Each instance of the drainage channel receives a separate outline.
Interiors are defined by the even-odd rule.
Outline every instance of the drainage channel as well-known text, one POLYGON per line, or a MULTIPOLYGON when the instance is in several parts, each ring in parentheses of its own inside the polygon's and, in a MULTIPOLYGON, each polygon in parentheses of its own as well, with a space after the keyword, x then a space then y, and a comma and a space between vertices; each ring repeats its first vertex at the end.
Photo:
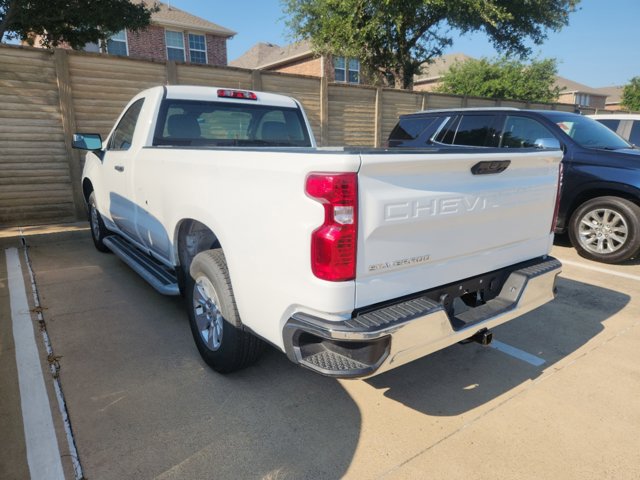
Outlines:
POLYGON ((60 379, 60 366, 58 360, 54 353, 47 330, 45 320, 43 314, 31 261, 28 251, 28 245, 21 229, 21 241, 23 248, 26 266, 29 273, 33 299, 39 327, 46 350, 48 362, 59 409, 62 419, 74 472, 75 480, 84 480, 83 470, 81 465, 76 446, 72 428, 60 379))

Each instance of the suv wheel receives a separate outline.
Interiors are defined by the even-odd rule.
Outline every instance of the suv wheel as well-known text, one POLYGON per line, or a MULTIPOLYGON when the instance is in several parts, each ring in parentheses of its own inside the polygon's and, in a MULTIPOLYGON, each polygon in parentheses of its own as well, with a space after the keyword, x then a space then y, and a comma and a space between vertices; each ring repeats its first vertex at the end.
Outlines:
POLYGON ((589 259, 606 263, 615 263, 622 262, 631 258, 640 251, 640 207, 626 199, 610 196, 593 198, 581 205, 572 215, 569 225, 569 234, 572 244, 582 256, 589 259))

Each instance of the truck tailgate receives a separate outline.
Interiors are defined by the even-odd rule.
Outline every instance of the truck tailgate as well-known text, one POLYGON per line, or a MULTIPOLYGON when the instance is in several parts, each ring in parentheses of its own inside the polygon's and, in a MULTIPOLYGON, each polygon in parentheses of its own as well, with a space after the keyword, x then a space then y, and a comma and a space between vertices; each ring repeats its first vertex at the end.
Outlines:
POLYGON ((559 163, 563 154, 559 151, 478 153, 474 151, 459 153, 420 152, 404 150, 392 153, 362 153, 359 175, 359 228, 356 291, 356 308, 400 297, 507 266, 549 253, 552 241, 551 226, 557 189, 559 163), (510 163, 504 171, 497 173, 472 173, 472 168, 481 162, 500 162, 508 159, 510 163))

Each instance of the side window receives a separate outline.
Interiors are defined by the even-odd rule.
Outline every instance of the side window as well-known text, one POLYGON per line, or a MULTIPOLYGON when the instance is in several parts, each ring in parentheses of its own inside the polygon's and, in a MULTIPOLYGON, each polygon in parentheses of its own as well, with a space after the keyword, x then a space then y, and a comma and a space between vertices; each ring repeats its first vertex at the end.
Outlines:
POLYGON ((457 116, 449 118, 445 125, 436 136, 434 139, 436 142, 446 144, 452 144, 454 139, 457 128, 461 117, 457 116))
POLYGON ((620 120, 614 119, 597 119, 598 122, 604 125, 613 131, 616 132, 619 126, 620 122, 620 120))
POLYGON ((635 120, 637 121, 633 121, 629 139, 629 142, 637 146, 640 146, 640 120, 635 120))
POLYGON ((120 120, 109 141, 108 146, 108 150, 128 150, 130 147, 132 142, 137 120, 144 102, 144 99, 140 99, 133 104, 132 104, 120 120))
POLYGON ((508 116, 507 115, 501 139, 500 147, 505 148, 526 148, 535 147, 539 140, 546 139, 555 139, 555 136, 543 125, 537 121, 528 117, 508 116))
POLYGON ((450 122, 438 137, 437 141, 447 144, 466 146, 491 147, 497 146, 497 133, 494 124, 496 119, 496 115, 463 115, 456 121, 450 122))

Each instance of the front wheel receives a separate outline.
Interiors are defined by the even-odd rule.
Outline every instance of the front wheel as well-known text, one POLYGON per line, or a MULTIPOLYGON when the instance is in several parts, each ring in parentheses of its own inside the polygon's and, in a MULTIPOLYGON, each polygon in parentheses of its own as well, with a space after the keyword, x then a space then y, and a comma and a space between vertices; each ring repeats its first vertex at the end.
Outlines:
POLYGON ((259 339, 243 328, 237 309, 225 257, 221 249, 200 252, 192 261, 186 287, 187 298, 186 299, 192 334, 200 355, 209 366, 220 373, 229 373, 243 368, 255 362, 264 349, 264 343, 259 339))
POLYGON ((95 197, 95 193, 93 191, 88 198, 88 210, 89 220, 92 238, 96 249, 102 252, 111 252, 103 242, 104 238, 110 234, 105 225, 100 214, 97 209, 95 197))
POLYGON ((605 196, 592 199, 581 205, 572 215, 569 224, 569 236, 573 245, 581 256, 589 259, 606 263, 616 263, 625 261, 637 254, 640 249, 640 207, 632 202, 622 198, 610 196, 605 196))

